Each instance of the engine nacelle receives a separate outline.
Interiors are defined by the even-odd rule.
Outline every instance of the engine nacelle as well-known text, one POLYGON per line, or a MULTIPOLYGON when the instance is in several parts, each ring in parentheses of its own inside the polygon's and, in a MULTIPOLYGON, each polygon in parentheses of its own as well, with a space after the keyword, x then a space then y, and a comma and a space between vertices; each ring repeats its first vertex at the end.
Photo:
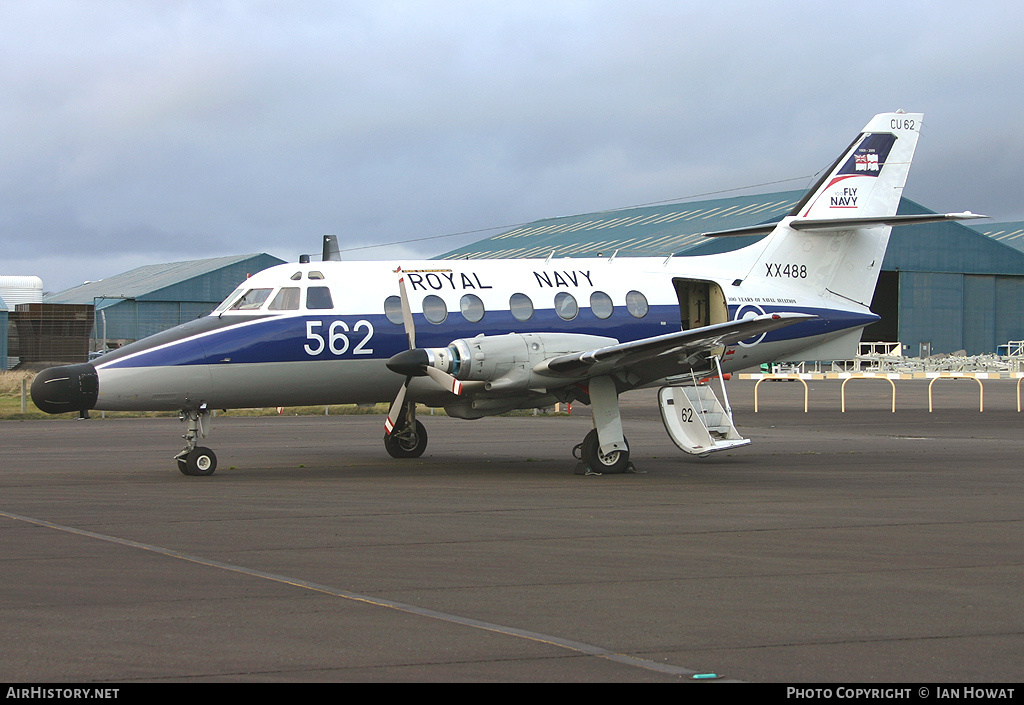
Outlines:
POLYGON ((566 333, 535 333, 521 334, 511 333, 506 335, 492 336, 481 335, 474 338, 454 340, 447 348, 427 349, 428 364, 450 374, 460 380, 483 382, 485 391, 509 391, 547 388, 554 380, 563 385, 566 378, 541 375, 534 372, 534 367, 544 360, 561 355, 617 344, 617 340, 609 337, 566 333))

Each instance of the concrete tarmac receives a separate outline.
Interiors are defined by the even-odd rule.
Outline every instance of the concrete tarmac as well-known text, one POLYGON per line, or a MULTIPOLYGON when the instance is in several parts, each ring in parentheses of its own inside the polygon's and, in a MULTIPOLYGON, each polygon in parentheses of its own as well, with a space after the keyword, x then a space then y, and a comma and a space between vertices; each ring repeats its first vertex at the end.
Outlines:
POLYGON ((753 445, 697 460, 678 451, 664 432, 652 391, 623 396, 624 424, 639 474, 577 476, 570 450, 591 427, 585 408, 575 407, 571 417, 512 417, 466 421, 422 415, 431 443, 421 459, 395 461, 383 452, 381 416, 218 417, 206 444, 217 451, 220 467, 209 479, 182 476, 173 462, 184 428, 175 419, 2 422, 0 481, 0 620, 0 681, 124 683, 162 681, 541 681, 692 682, 697 674, 747 682, 1015 682, 1024 679, 1024 443, 1014 381, 985 381, 983 413, 974 381, 937 383, 932 414, 927 411, 927 382, 898 381, 895 414, 887 381, 859 381, 848 386, 847 413, 839 412, 839 382, 812 381, 807 415, 799 383, 762 383, 758 413, 753 413, 753 382, 729 382, 738 427, 753 445))

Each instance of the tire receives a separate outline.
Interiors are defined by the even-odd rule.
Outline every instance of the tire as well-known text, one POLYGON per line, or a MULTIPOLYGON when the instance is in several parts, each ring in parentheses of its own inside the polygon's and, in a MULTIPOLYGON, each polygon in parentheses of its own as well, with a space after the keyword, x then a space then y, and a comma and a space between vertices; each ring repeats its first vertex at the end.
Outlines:
POLYGON ((425 427, 417 419, 413 430, 392 433, 384 436, 384 445, 389 455, 394 458, 413 458, 420 457, 424 452, 427 445, 427 433, 425 427))
POLYGON ((197 447, 186 456, 184 473, 193 476, 209 476, 215 473, 217 465, 216 455, 209 448, 201 447, 197 447))
POLYGON ((625 472, 629 464, 629 458, 628 441, 626 450, 615 451, 608 455, 600 454, 598 435, 596 429, 589 431, 583 442, 581 450, 582 459, 593 472, 605 474, 619 474, 625 472))

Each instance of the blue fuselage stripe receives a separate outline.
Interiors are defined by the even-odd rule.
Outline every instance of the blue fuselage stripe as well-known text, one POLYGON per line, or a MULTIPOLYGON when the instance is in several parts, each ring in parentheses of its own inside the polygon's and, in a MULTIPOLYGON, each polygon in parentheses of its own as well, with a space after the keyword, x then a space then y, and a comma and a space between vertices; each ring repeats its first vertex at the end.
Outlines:
MULTIPOLYGON (((307 314, 299 316, 266 316, 257 320, 238 316, 238 325, 227 325, 195 334, 195 327, 182 327, 180 340, 174 341, 173 330, 160 335, 159 346, 147 350, 144 341, 135 344, 136 354, 121 357, 101 366, 112 368, 288 362, 334 359, 386 359, 408 347, 404 328, 391 322, 383 315, 339 315, 326 311, 322 314, 307 314)), ((674 331, 679 324, 679 310, 677 305, 652 306, 644 318, 636 319, 622 307, 617 307, 610 318, 598 319, 589 308, 582 308, 574 320, 564 321, 550 309, 536 311, 533 318, 525 322, 514 319, 509 311, 489 311, 479 323, 467 323, 456 311, 440 324, 431 324, 420 314, 414 314, 418 347, 445 347, 455 339, 486 335, 539 332, 566 332, 610 337, 625 343, 674 331)), ((789 306, 762 306, 758 307, 766 313, 783 312, 809 313, 817 318, 771 332, 764 338, 765 342, 792 340, 864 326, 879 319, 873 314, 789 306)), ((730 316, 742 315, 744 306, 730 306, 730 316)))

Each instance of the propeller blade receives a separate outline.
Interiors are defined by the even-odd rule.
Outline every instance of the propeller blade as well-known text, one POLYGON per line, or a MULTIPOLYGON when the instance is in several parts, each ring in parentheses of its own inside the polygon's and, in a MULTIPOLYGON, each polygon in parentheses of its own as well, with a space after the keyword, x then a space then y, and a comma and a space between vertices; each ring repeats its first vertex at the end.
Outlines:
POLYGON ((394 371, 407 375, 406 381, 391 409, 385 427, 389 435, 397 421, 409 382, 415 376, 428 375, 443 388, 457 395, 462 394, 463 384, 452 375, 431 366, 426 351, 416 348, 414 322, 403 272, 399 278, 399 285, 403 322, 409 345, 409 350, 395 355, 387 363, 388 367, 394 371))
MULTIPOLYGON (((398 354, 408 356, 416 347, 414 322, 403 273, 400 267, 396 271, 400 273, 399 280, 400 299, 401 303, 404 328, 408 339, 409 351, 398 354)), ((408 371, 402 368, 401 372, 407 375, 405 380, 389 410, 388 416, 385 423, 385 431, 388 436, 393 432, 404 407, 405 399, 409 384, 412 378, 408 371)), ((420 363, 418 355, 415 362, 420 363)))
POLYGON ((412 313, 404 280, 404 274, 399 278, 400 298, 401 302, 404 327, 408 340, 410 349, 416 348, 415 339, 415 331, 412 313))
POLYGON ((412 377, 407 377, 390 408, 385 424, 385 432, 389 436, 393 431, 404 406, 404 402, 409 382, 412 377))
POLYGON ((463 383, 451 375, 443 371, 428 365, 425 369, 426 373, 436 382, 442 386, 445 390, 457 395, 461 395, 463 390, 463 383))

